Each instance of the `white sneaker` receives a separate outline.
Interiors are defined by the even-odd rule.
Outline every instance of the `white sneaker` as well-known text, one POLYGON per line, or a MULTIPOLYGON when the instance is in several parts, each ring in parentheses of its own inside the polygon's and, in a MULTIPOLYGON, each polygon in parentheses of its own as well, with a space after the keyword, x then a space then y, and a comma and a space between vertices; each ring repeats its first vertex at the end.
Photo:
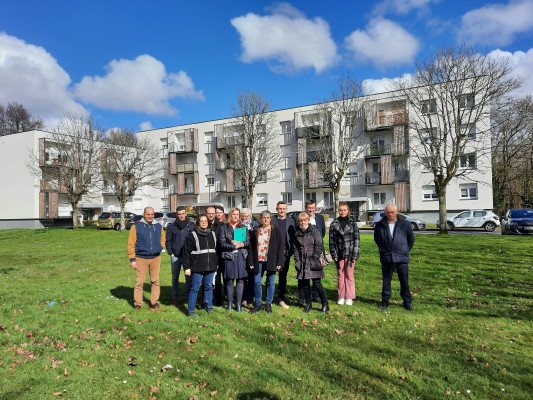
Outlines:
POLYGON ((339 299, 337 303, 337 304, 342 305, 346 304, 345 303, 345 299, 339 299))
POLYGON ((291 308, 283 301, 280 301, 279 304, 279 306, 283 308, 283 309, 287 309, 291 308))
POLYGON ((353 303, 352 299, 347 299, 345 303, 347 305, 351 306, 353 303))

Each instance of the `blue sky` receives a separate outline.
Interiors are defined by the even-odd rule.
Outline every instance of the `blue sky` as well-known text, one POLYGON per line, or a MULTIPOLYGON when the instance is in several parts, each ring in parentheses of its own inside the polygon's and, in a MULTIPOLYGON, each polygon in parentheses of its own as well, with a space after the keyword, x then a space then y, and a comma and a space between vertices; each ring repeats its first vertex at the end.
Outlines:
MULTIPOLYGON (((267 2, 263 1, 102 1, 96 0, 83 2, 63 0, 48 1, 0 0, 0 104, 16 101, 44 119, 49 129, 65 114, 90 113, 103 128, 122 127, 139 131, 227 117, 238 93, 243 90, 257 91, 271 101, 275 110, 311 104, 328 97, 341 74, 349 74, 365 84, 372 93, 382 91, 388 80, 412 72, 414 62, 427 56, 437 49, 463 41, 493 53, 496 57, 508 57, 519 75, 526 76, 533 71, 533 0, 469 1, 446 0, 316 1, 267 2)), ((533 94, 533 76, 523 88, 523 94, 533 94)))

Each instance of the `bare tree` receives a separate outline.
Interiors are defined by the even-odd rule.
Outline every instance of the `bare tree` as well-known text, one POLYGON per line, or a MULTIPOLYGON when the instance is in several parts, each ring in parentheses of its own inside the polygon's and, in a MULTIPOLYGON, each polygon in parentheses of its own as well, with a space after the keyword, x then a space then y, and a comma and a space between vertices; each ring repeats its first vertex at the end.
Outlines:
POLYGON ((41 187, 65 196, 72 208, 72 220, 74 230, 78 229, 78 205, 82 198, 92 196, 91 190, 98 187, 101 178, 99 158, 101 145, 101 134, 91 117, 66 116, 62 119, 54 130, 46 137, 41 139, 38 154, 30 156, 30 161, 28 165, 32 174, 41 180, 41 187))
POLYGON ((114 128, 105 134, 104 143, 101 154, 101 168, 103 180, 103 192, 116 196, 120 204, 121 216, 120 230, 125 230, 125 222, 124 209, 127 202, 137 191, 145 186, 155 186, 161 183, 161 164, 157 147, 146 137, 139 139, 132 130, 114 128))
POLYGON ((493 125, 492 138, 492 158, 493 186, 496 210, 499 215, 503 215, 509 208, 533 207, 533 99, 530 95, 526 97, 515 100, 497 109, 492 116, 493 125))
POLYGON ((416 64, 415 71, 410 80, 398 80, 394 86, 406 100, 409 108, 408 119, 410 131, 410 152, 418 164, 432 173, 435 191, 439 201, 439 217, 441 233, 447 233, 446 214, 446 193, 448 185, 453 178, 470 176, 474 171, 479 172, 491 164, 486 160, 490 160, 490 116, 491 106, 504 103, 507 96, 521 85, 521 79, 510 77, 512 71, 507 59, 495 59, 485 52, 478 52, 473 48, 462 45, 441 49, 428 58, 416 64))
POLYGON ((28 110, 22 105, 15 102, 11 102, 5 107, 0 104, 0 136, 34 130, 43 128, 44 126, 42 119, 32 116, 28 110))
POLYGON ((350 76, 342 76, 338 81, 338 88, 331 93, 330 97, 317 105, 311 115, 314 119, 313 127, 304 131, 307 147, 312 143, 313 139, 317 142, 316 159, 320 171, 318 179, 331 188, 334 195, 334 211, 337 215, 342 180, 350 166, 360 155, 357 146, 364 135, 363 102, 362 97, 364 93, 362 85, 350 76))
POLYGON ((243 189, 247 194, 249 207, 252 207, 252 199, 257 184, 266 181, 268 174, 274 179, 273 172, 279 165, 281 154, 276 140, 275 119, 270 102, 261 95, 253 92, 245 91, 238 94, 236 101, 232 108, 231 115, 231 120, 224 128, 225 132, 233 132, 233 146, 227 153, 234 168, 236 178, 242 180, 243 189))

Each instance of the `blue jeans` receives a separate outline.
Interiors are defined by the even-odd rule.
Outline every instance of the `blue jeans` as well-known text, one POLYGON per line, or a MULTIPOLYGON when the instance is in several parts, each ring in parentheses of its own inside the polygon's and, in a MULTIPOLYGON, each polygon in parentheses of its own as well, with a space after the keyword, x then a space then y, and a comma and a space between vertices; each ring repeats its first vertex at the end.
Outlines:
MULTIPOLYGON (((179 298, 179 280, 180 272, 183 260, 182 258, 176 257, 171 256, 171 263, 172 285, 172 298, 179 298)), ((191 286, 190 276, 185 276, 185 297, 188 299, 191 286)))
POLYGON ((194 313, 198 294, 202 281, 204 282, 204 300, 207 304, 207 308, 210 309, 213 307, 212 301, 213 299, 213 280, 215 272, 206 272, 202 273, 192 273, 191 278, 191 286, 189 295, 188 306, 188 313, 194 313))
POLYGON ((266 304, 272 304, 274 295, 275 287, 275 283, 276 271, 266 271, 266 263, 260 262, 258 268, 258 274, 254 276, 254 286, 255 302, 256 306, 260 306, 262 302, 262 279, 265 272, 267 277, 266 280, 266 290, 267 288, 266 304))

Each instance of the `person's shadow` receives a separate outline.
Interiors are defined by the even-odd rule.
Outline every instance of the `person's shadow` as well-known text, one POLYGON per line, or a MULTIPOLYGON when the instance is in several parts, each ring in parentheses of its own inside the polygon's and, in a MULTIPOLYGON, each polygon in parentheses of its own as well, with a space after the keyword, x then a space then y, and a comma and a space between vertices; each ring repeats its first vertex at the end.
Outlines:
MULTIPOLYGON (((111 295, 119 299, 126 300, 133 308, 134 304, 133 294, 134 288, 130 286, 118 286, 110 290, 111 295)), ((171 286, 160 286, 160 296, 159 303, 165 305, 172 305, 172 290, 171 286)), ((143 293, 150 292, 151 288, 151 283, 143 283, 143 293)), ((150 299, 148 293, 148 298, 145 293, 144 297, 143 302, 150 305, 150 299)))

